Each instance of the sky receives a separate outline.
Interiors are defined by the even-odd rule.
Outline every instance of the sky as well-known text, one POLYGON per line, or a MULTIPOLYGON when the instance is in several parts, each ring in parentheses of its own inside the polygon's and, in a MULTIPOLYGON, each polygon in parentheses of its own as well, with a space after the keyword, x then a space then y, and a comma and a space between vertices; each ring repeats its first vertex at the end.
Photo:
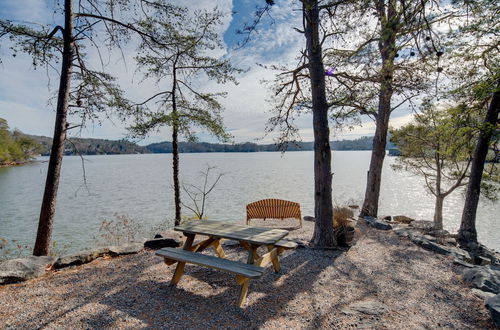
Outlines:
MULTIPOLYGON (((179 2, 193 10, 216 6, 227 13, 218 31, 223 39, 224 45, 223 49, 214 50, 214 54, 229 58, 234 65, 245 71, 237 76, 238 85, 231 84, 219 85, 212 81, 201 80, 198 86, 206 91, 221 91, 228 92, 226 98, 220 100, 225 109, 223 113, 224 123, 235 143, 247 142, 273 143, 274 134, 265 135, 266 122, 271 116, 272 105, 268 102, 270 96, 269 87, 261 81, 272 80, 276 72, 263 67, 267 65, 294 63, 297 55, 304 46, 305 41, 302 34, 297 33, 293 28, 302 25, 298 1, 288 0, 277 1, 271 11, 271 17, 265 16, 260 25, 258 30, 244 47, 237 47, 244 37, 235 32, 252 21, 257 1, 251 0, 198 0, 179 2)), ((14 57, 8 47, 8 40, 0 39, 0 117, 6 119, 12 129, 18 129, 28 134, 52 136, 55 116, 55 102, 53 98, 58 86, 58 75, 41 67, 34 69, 30 56, 19 53, 14 57)), ((40 23, 56 25, 61 18, 53 9, 58 0, 0 0, 0 18, 20 23, 40 23)), ((107 72, 115 76, 129 98, 133 100, 143 100, 156 89, 154 82, 141 82, 141 75, 136 72, 133 61, 136 46, 130 45, 124 49, 124 56, 115 56, 110 58, 107 72)), ((88 124, 85 128, 69 133, 73 136, 89 138, 120 139, 127 136, 126 124, 116 117, 112 117, 88 124)), ((375 125, 369 118, 365 118, 362 125, 351 130, 331 132, 332 139, 350 139, 374 134, 375 125)), ((312 122, 312 115, 303 115, 296 121, 303 141, 313 141, 312 122)), ((137 142, 144 144, 170 140, 170 129, 164 128, 137 142)), ((391 120, 392 127, 398 127, 408 122, 412 116, 408 110, 403 109, 395 112, 391 120)), ((200 141, 217 142, 209 135, 200 130, 197 135, 200 141)), ((90 62, 98 65, 98 58, 95 50, 88 50, 90 62)), ((70 117, 68 122, 79 123, 78 117, 70 117)))

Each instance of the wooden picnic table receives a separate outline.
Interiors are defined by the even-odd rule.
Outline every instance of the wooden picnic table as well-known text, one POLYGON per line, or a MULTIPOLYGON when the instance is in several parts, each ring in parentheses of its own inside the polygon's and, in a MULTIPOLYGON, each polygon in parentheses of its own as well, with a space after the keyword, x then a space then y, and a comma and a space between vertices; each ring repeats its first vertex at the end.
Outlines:
POLYGON ((158 251, 157 255, 164 257, 165 263, 169 265, 177 262, 177 266, 171 281, 171 285, 177 285, 184 272, 185 263, 191 263, 225 271, 236 275, 236 281, 241 287, 238 303, 240 307, 244 304, 248 290, 250 280, 262 276, 265 266, 272 263, 275 271, 280 272, 280 266, 278 257, 284 249, 294 248, 296 243, 281 241, 288 234, 287 230, 248 226, 229 222, 200 220, 202 221, 192 221, 173 228, 177 231, 181 231, 187 237, 183 249, 165 248, 158 251), (246 263, 226 259, 221 243, 221 239, 237 240, 241 246, 249 252, 246 263), (199 253, 209 247, 213 247, 218 257, 206 255, 199 253), (208 236, 208 238, 194 245, 196 235, 208 236), (266 253, 261 255, 257 253, 258 248, 263 246, 267 249, 266 253))

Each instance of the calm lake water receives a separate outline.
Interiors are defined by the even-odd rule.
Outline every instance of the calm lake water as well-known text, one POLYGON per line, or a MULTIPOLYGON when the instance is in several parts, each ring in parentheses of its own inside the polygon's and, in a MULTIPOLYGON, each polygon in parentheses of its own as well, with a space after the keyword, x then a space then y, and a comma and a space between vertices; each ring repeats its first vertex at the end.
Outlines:
MULTIPOLYGON (((53 237, 59 246, 66 246, 66 252, 74 252, 93 245, 101 224, 105 220, 115 220, 117 215, 126 215, 148 229, 166 223, 172 226, 174 217, 171 160, 171 154, 85 156, 86 186, 84 184, 81 158, 74 156, 64 157, 54 228, 53 237)), ((300 202, 303 215, 314 215, 313 190, 313 152, 290 152, 283 155, 277 152, 262 153, 214 153, 180 154, 181 180, 187 184, 201 182, 200 172, 209 165, 218 167, 213 173, 225 173, 207 201, 206 214, 211 220, 241 221, 245 220, 245 207, 247 203, 264 198, 279 198, 300 202)), ((47 166, 47 162, 30 165, 0 169, 0 236, 29 245, 34 243, 47 166)), ((422 179, 402 172, 394 172, 389 165, 395 161, 395 157, 386 157, 383 173, 383 180, 379 215, 405 215, 419 219, 432 219, 434 206, 433 197, 426 193, 422 179)), ((333 156, 333 194, 335 203, 362 204, 370 155, 370 151, 334 151, 333 156)), ((490 247, 500 251, 500 204, 482 201, 479 208, 477 223, 480 241, 490 247)), ((446 230, 454 231, 458 230, 463 203, 462 192, 456 192, 445 199, 444 217, 446 230)), ((193 213, 184 208, 183 215, 189 216, 193 213)))

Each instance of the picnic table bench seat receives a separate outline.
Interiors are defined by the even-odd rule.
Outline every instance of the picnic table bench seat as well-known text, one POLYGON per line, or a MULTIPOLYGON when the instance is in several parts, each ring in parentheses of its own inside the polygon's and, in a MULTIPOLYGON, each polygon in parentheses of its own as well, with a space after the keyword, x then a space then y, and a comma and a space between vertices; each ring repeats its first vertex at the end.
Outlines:
POLYGON ((156 252, 156 255, 169 259, 204 266, 215 269, 228 272, 230 273, 248 278, 255 279, 262 276, 265 268, 250 264, 246 264, 239 262, 203 254, 176 248, 162 248, 156 252))

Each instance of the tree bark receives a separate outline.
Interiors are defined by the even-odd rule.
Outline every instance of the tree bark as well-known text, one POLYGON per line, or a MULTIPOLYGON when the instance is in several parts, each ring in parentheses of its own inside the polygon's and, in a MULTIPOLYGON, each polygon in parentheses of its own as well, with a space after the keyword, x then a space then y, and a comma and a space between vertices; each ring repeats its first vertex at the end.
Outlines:
POLYGON ((364 202, 359 216, 369 216, 376 217, 378 213, 378 204, 380 192, 382 169, 386 151, 387 135, 391 110, 391 103, 393 92, 392 81, 393 83, 396 32, 395 24, 391 21, 396 19, 396 4, 394 0, 390 0, 386 9, 385 1, 377 1, 377 9, 380 20, 380 24, 383 38, 379 41, 379 50, 382 61, 382 68, 380 74, 380 82, 379 101, 376 119, 376 129, 374 138, 366 188, 364 202), (385 18, 385 12, 387 8, 387 18, 385 18))
MULTIPOLYGON (((484 123, 477 142, 471 166, 471 172, 466 192, 464 207, 462 215, 460 228, 458 234, 458 241, 461 246, 466 246, 470 243, 477 243, 476 216, 480 193, 480 189, 484 167, 489 145, 493 132, 492 128, 496 126, 499 120, 500 102, 500 92, 496 91, 493 95, 485 118, 484 123)), ((497 82, 497 87, 500 87, 500 82, 497 82)))
POLYGON ((441 194, 440 194, 436 196, 435 204, 434 221, 434 230, 443 230, 443 204, 445 196, 441 194))
POLYGON ((331 151, 329 140, 328 105, 326 100, 325 83, 325 72, 322 60, 322 50, 319 38, 319 9, 317 0, 304 0, 303 5, 303 12, 306 22, 305 33, 311 85, 313 112, 314 148, 315 214, 315 227, 313 237, 311 242, 313 246, 323 248, 336 246, 336 241, 333 229, 332 216, 333 216, 332 199, 331 151))
POLYGON ((63 55, 57 104, 56 113, 53 142, 48 167, 45 188, 41 207, 37 235, 33 253, 36 256, 43 256, 49 254, 52 233, 53 221, 55 213, 56 204, 62 161, 64 150, 64 142, 66 138, 67 121, 67 117, 72 67, 72 63, 74 56, 73 17, 72 4, 72 0, 65 0, 65 23, 63 33, 63 55))
POLYGON ((172 102, 172 113, 173 117, 172 132, 172 146, 173 164, 172 162, 173 170, 174 196, 175 204, 175 226, 180 225, 181 219, 181 202, 180 195, 179 172, 179 162, 178 139, 178 123, 176 101, 176 90, 177 86, 176 73, 175 63, 174 62, 173 75, 172 102))

